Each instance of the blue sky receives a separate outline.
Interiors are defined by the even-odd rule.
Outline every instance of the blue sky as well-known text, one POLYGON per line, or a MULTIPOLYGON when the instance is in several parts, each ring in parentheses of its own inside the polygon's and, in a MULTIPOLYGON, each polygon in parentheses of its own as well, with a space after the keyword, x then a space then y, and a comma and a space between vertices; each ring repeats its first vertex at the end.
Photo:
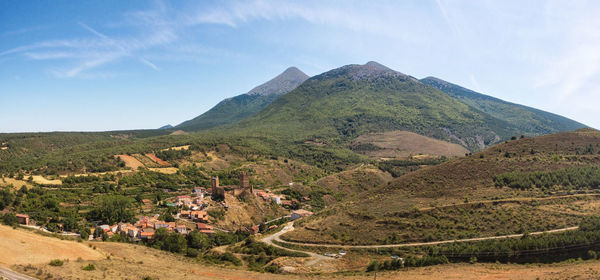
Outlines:
POLYGON ((0 111, 0 132, 37 131, 88 131, 154 128, 167 124, 176 124, 201 114, 224 98, 243 93, 275 76, 290 66, 296 66, 311 76, 347 64, 362 64, 372 59, 398 71, 420 78, 434 76, 503 99, 560 114, 600 129, 600 18, 600 1, 279 1, 27 1, 5 0, 0 3, 0 99, 3 105, 0 111))

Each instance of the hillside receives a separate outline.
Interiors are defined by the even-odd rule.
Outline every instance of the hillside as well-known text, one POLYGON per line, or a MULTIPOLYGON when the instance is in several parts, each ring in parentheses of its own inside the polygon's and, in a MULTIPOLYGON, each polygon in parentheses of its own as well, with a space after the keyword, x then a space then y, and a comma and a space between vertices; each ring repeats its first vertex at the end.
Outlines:
POLYGON ((436 156, 441 156, 452 157, 463 156, 469 152, 466 148, 460 145, 427 137, 414 133, 406 131, 387 131, 389 132, 363 134, 354 140, 351 145, 353 150, 375 159, 384 159, 403 158, 415 156, 427 157, 436 156))
POLYGON ((500 99, 479 93, 434 77, 428 77, 420 80, 421 82, 435 87, 453 97, 473 107, 494 117, 505 121, 518 128, 523 134, 530 135, 541 135, 574 130, 587 127, 585 125, 564 117, 537 109, 504 101, 500 99))
POLYGON ((332 243, 366 244, 431 240, 486 236, 557 228, 573 225, 583 217, 600 209, 596 202, 600 185, 600 131, 585 129, 577 131, 516 140, 491 147, 480 153, 409 173, 360 196, 315 215, 298 230, 283 237, 295 241, 316 240, 332 243))
MULTIPOLYGON (((0 242, 0 250, 9 254, 6 256, 31 257, 32 252, 36 252, 36 259, 23 262, 19 259, 9 259, 5 262, 0 261, 1 265, 25 275, 37 278, 68 279, 141 279, 148 277, 155 279, 164 279, 167 274, 169 279, 262 279, 294 279, 298 280, 313 279, 373 279, 373 273, 354 272, 350 274, 330 273, 306 274, 282 274, 262 273, 240 269, 231 265, 202 263, 192 259, 144 246, 113 242, 92 242, 80 243, 45 237, 19 229, 15 230, 1 225, 0 229, 14 244, 7 242, 0 242), (60 266, 49 266, 49 259, 71 259, 60 266), (73 255, 67 255, 73 252, 64 251, 64 244, 76 248, 82 248, 73 255), (87 272, 81 268, 92 263, 97 269, 87 272), (86 257, 86 254, 100 255, 97 259, 86 257), (24 249, 25 246, 33 247, 35 251, 24 249), (79 261, 76 257, 83 257, 79 261)), ((547 264, 532 264, 528 265, 516 264, 450 264, 431 267, 415 268, 399 271, 382 271, 377 273, 378 278, 387 279, 422 279, 425 274, 428 278, 443 279, 480 279, 491 276, 524 279, 543 279, 547 277, 563 279, 584 279, 593 278, 600 266, 599 261, 588 261, 584 262, 570 262, 547 264)), ((339 259, 333 264, 340 268, 345 268, 339 259)), ((290 258, 279 258, 284 262, 290 258)))
POLYGON ((477 150, 519 132, 507 122, 496 119, 453 98, 442 92, 411 77, 392 70, 375 62, 370 62, 364 65, 349 65, 326 72, 309 79, 296 89, 276 100, 259 113, 233 127, 238 134, 251 135, 271 135, 291 138, 295 140, 310 140, 330 142, 335 138, 352 139, 366 133, 396 130, 403 130, 459 144, 471 150, 477 150))
POLYGON ((254 88, 247 93, 223 100, 205 113, 191 120, 186 121, 176 126, 177 129, 182 129, 188 131, 194 131, 206 129, 225 124, 231 124, 256 114, 280 96, 294 89, 309 77, 296 67, 290 67, 276 77, 265 83, 254 88))

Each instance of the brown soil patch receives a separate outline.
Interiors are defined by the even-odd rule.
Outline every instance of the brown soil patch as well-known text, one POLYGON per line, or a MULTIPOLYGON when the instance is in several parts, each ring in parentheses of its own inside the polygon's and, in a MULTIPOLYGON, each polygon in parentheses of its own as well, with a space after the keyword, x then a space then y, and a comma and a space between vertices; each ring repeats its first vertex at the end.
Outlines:
POLYGON ((144 155, 149 158, 155 162, 155 163, 165 166, 171 165, 167 162, 157 157, 155 154, 148 153, 144 155))
POLYGON ((391 131, 382 133, 372 133, 359 136, 351 145, 356 146, 362 144, 371 144, 380 148, 377 150, 363 152, 370 157, 375 158, 390 158, 407 157, 417 155, 443 156, 454 157, 463 156, 469 152, 466 148, 460 145, 435 139, 406 131, 391 131))
POLYGON ((115 155, 115 157, 117 157, 124 161, 127 167, 132 168, 130 169, 136 170, 140 167, 144 167, 144 165, 138 160, 132 156, 126 155, 115 155))
POLYGON ((188 133, 182 130, 178 130, 173 132, 169 135, 187 135, 188 133))
POLYGON ((0 228, 0 253, 0 263, 8 265, 23 264, 32 264, 47 263, 51 260, 56 259, 64 259, 75 260, 79 258, 86 260, 96 260, 104 257, 100 252, 96 251, 82 243, 71 241, 62 240, 55 238, 39 235, 23 229, 15 229, 2 225, 0 228))

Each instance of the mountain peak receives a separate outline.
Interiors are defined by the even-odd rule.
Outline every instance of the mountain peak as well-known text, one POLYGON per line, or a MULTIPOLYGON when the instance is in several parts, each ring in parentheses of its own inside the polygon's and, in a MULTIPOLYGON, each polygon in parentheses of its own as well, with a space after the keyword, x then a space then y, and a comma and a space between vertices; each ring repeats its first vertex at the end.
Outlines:
POLYGON ((357 64, 352 64, 341 67, 325 73, 324 72, 325 76, 336 75, 347 75, 351 78, 355 80, 360 80, 369 78, 382 77, 410 77, 400 72, 395 71, 377 62, 373 61, 370 61, 365 64, 361 65, 357 64))
POLYGON ((373 61, 369 61, 364 65, 363 66, 370 69, 381 71, 394 71, 389 68, 377 62, 373 61))
POLYGON ((310 77, 296 67, 289 67, 283 72, 274 78, 265 83, 258 86, 254 88, 247 93, 250 95, 281 95, 286 93, 294 89, 310 77))

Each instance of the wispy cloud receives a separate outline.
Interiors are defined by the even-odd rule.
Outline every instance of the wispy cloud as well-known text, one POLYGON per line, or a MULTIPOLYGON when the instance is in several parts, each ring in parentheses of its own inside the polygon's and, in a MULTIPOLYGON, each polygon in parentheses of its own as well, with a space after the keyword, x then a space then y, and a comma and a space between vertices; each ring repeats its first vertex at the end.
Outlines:
POLYGON ((159 68, 153 63, 144 58, 140 58, 139 60, 144 64, 148 66, 157 71, 159 71, 159 68))
MULTIPOLYGON (((131 35, 110 36, 82 22, 77 23, 80 27, 88 31, 94 37, 85 37, 69 39, 43 41, 18 47, 0 52, 0 57, 12 55, 20 55, 35 60, 63 60, 65 65, 58 67, 48 72, 60 78, 70 78, 82 76, 85 72, 90 71, 104 65, 129 57, 134 57, 143 64, 155 70, 159 70, 159 67, 147 59, 142 57, 140 53, 153 47, 167 45, 177 40, 177 30, 172 25, 157 25, 157 22, 165 22, 158 13, 140 12, 130 14, 126 21, 133 21, 137 27, 136 32, 131 35)), ((87 77, 94 76, 87 73, 87 77)), ((104 74, 100 76, 108 76, 104 74)))
POLYGON ((350 3, 345 1, 332 1, 328 2, 318 1, 273 1, 255 0, 253 1, 243 1, 231 2, 217 7, 200 9, 194 14, 187 17, 186 24, 192 25, 199 24, 219 24, 234 27, 257 20, 279 21, 296 20, 302 20, 314 24, 345 29, 353 31, 365 32, 382 36, 398 38, 408 41, 415 41, 418 37, 410 36, 409 28, 414 29, 419 26, 411 26, 406 29, 397 27, 412 19, 417 23, 417 16, 405 9, 394 7, 393 1, 371 1, 367 2, 355 1, 350 3))

